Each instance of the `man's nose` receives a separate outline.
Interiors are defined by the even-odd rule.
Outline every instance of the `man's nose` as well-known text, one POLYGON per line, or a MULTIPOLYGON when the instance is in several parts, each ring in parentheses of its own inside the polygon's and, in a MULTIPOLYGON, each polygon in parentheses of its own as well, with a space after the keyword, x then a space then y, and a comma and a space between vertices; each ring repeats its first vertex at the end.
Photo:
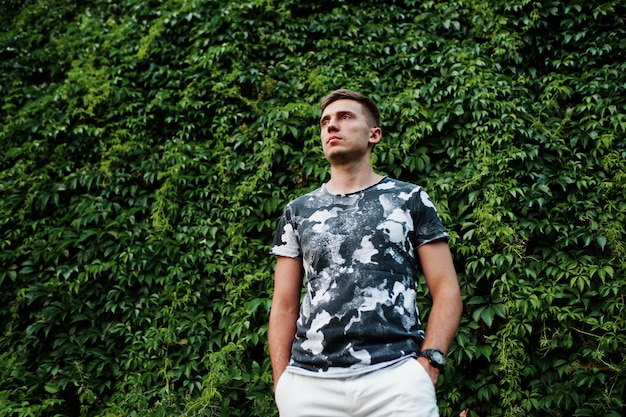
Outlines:
POLYGON ((328 132, 337 131, 339 128, 336 118, 330 118, 326 127, 328 132))

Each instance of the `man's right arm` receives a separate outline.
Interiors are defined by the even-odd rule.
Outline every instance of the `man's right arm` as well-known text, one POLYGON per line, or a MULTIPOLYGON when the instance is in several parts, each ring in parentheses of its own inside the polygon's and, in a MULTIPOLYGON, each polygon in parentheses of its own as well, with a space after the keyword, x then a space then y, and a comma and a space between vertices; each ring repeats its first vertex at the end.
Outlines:
POLYGON ((296 330, 296 322, 298 318, 303 275, 301 259, 278 256, 276 264, 274 282, 274 292, 269 319, 268 340, 271 363, 273 372, 274 388, 289 362, 291 353, 291 349, 296 330))

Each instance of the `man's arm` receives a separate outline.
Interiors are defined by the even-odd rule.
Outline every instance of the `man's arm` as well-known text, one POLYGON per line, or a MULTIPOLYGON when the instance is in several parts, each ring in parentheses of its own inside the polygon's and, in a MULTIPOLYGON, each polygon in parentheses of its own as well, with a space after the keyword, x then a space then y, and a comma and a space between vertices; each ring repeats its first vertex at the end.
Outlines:
MULTIPOLYGON (((421 349, 439 349, 446 354, 451 345, 457 331, 463 307, 458 280, 448 245, 446 241, 438 241, 422 245, 417 251, 428 288, 432 297, 433 302, 426 328, 426 335, 421 349)), ((429 373, 434 384, 436 384, 439 374, 439 370, 430 364, 429 360, 425 358, 418 358, 420 362, 429 373)))
POLYGON ((298 318, 302 283, 302 261, 298 259, 278 256, 276 264, 274 282, 274 292, 269 319, 268 340, 271 363, 273 372, 274 388, 289 362, 291 353, 291 349, 296 330, 296 322, 298 318))

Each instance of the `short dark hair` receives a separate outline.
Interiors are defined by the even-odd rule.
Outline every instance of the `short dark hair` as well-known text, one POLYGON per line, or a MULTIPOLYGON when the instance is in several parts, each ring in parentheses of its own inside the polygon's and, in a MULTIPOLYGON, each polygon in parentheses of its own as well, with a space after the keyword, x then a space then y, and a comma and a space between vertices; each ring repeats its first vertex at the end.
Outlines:
POLYGON ((339 89, 330 93, 322 100, 321 109, 323 112, 327 106, 336 101, 344 99, 353 100, 362 104, 370 115, 374 123, 374 127, 380 127, 381 123, 381 118, 379 109, 375 101, 363 94, 362 93, 346 89, 339 89))

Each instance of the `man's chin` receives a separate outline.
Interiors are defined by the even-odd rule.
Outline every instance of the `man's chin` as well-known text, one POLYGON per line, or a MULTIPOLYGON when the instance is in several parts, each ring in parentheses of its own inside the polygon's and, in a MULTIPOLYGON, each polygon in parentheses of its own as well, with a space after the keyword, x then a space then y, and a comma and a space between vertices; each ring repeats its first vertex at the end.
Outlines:
POLYGON ((345 150, 339 149, 332 149, 325 152, 325 156, 328 161, 332 164, 345 164, 353 161, 354 155, 350 152, 345 150))
POLYGON ((333 165, 339 165, 350 164, 356 162, 360 160, 369 158, 366 151, 365 153, 363 150, 351 149, 346 149, 338 147, 333 147, 329 149, 327 148, 324 152, 326 159, 333 165))

